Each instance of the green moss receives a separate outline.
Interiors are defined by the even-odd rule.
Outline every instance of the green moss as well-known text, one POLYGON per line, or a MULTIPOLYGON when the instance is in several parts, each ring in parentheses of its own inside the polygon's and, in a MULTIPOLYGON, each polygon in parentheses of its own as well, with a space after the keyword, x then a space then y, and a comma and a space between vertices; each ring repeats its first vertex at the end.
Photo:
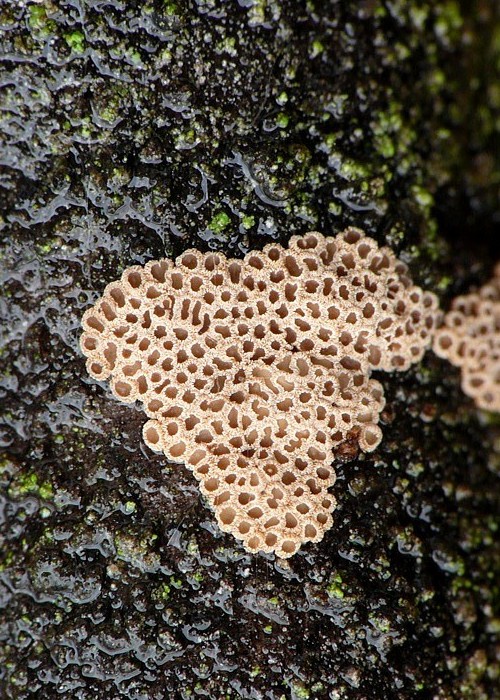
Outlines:
POLYGON ((353 182, 361 180, 366 180, 372 177, 372 171, 370 167, 367 163, 362 163, 350 158, 339 158, 339 174, 344 178, 350 182, 353 182))
POLYGON ((54 31, 56 27, 56 23, 52 20, 48 18, 46 10, 42 5, 30 5, 28 9, 28 24, 33 31, 41 37, 45 38, 51 35, 54 31))
POLYGON ((341 575, 339 573, 335 573, 330 577, 330 581, 326 589, 329 596, 333 598, 342 599, 344 598, 344 592, 342 588, 342 583, 343 583, 341 575))
POLYGON ((247 230, 251 229, 255 224, 255 217, 250 215, 244 215, 242 218, 242 224, 244 229, 247 230))
POLYGON ((457 36, 457 34, 463 24, 463 20, 458 3, 453 0, 449 0, 448 2, 442 2, 437 4, 436 10, 437 18, 434 25, 436 33, 442 38, 450 40, 457 36))
POLYGON ((288 126, 289 120, 289 116, 282 112, 277 116, 276 123, 276 125, 280 128, 284 129, 288 126))
POLYGON ((169 596, 170 596, 171 590, 170 586, 168 584, 164 583, 158 588, 156 592, 155 597, 164 601, 168 600, 169 596))
POLYGON ((218 53, 226 53, 232 56, 237 56, 236 43, 236 37, 226 37, 225 39, 218 43, 217 48, 218 53))
POLYGON ((283 91, 277 96, 276 101, 280 106, 284 106, 288 101, 288 97, 287 92, 283 91))
POLYGON ((268 0, 253 0, 253 4, 250 5, 249 10, 249 22, 250 26, 256 26, 260 25, 264 23, 266 19, 266 7, 268 0))
POLYGON ((384 616, 375 614, 370 614, 368 617, 369 622, 373 625, 373 627, 383 634, 390 632, 391 627, 390 622, 388 618, 384 616))
POLYGON ((210 230, 217 234, 222 233, 227 227, 230 223, 230 218, 224 211, 220 211, 215 213, 210 222, 209 225, 210 230))
POLYGON ((93 131, 93 124, 90 123, 90 117, 85 117, 81 120, 81 124, 79 128, 79 132, 81 136, 85 139, 89 139, 92 135, 93 131))
POLYGON ((409 11, 410 17, 413 24, 418 30, 422 30, 429 15, 429 7, 410 4, 409 11))
POLYGON ((310 691, 301 683, 297 681, 291 682, 291 689, 296 698, 300 700, 307 700, 310 696, 310 691))
POLYGON ((194 147, 198 143, 194 129, 188 129, 184 131, 173 130, 172 134, 175 134, 175 148, 179 150, 188 150, 194 147))
POLYGON ((453 282, 453 278, 451 276, 447 275, 443 275, 437 282, 436 286, 436 290, 439 292, 446 292, 451 286, 453 282))
POLYGON ((139 65, 142 61, 141 53, 137 50, 132 48, 127 51, 127 56, 131 62, 131 63, 135 65, 139 65))
POLYGON ((37 243, 36 248, 39 253, 43 255, 48 255, 54 251, 61 243, 61 239, 59 237, 55 237, 43 242, 37 243))
POLYGON ((78 30, 74 31, 66 34, 65 33, 64 38, 67 44, 75 54, 76 53, 80 54, 84 52, 85 48, 85 37, 83 33, 78 30))
POLYGON ((6 550, 4 546, 2 553, 2 558, 0 561, 0 572, 1 572, 8 568, 13 564, 14 560, 14 552, 10 550, 6 550))
POLYGON ((394 157, 396 153, 396 148, 394 143, 390 135, 382 132, 379 132, 375 140, 375 144, 377 149, 381 156, 387 159, 394 157))
POLYGON ((319 39, 315 39, 312 44, 310 54, 310 58, 314 58, 320 55, 324 52, 325 48, 323 44, 319 39))
POLYGON ((403 117, 403 107, 399 101, 392 99, 389 104, 388 109, 377 113, 371 123, 371 127, 373 134, 373 142, 376 150, 383 159, 391 159, 395 157, 399 159, 398 171, 407 172, 414 163, 412 149, 417 140, 417 133, 403 117))
POLYGON ((411 462, 406 469, 406 473, 411 476, 415 478, 419 477, 423 473, 425 469, 423 463, 419 462, 411 462))
POLYGON ((434 199, 431 193, 420 185, 414 185, 411 190, 413 196, 416 202, 424 209, 428 210, 432 207, 434 203, 434 199))
POLYGON ((111 104, 109 103, 99 111, 99 116, 102 120, 112 124, 118 117, 119 115, 119 107, 120 107, 119 103, 111 104))
POLYGON ((331 201, 328 205, 328 211, 332 216, 337 217, 341 216, 342 212, 342 206, 341 204, 337 202, 331 201))
POLYGON ((311 686, 311 691, 314 693, 320 693, 325 690, 325 687, 322 682, 318 682, 311 686))
POLYGON ((54 491, 52 485, 48 482, 44 482, 40 485, 39 489, 39 493, 40 497, 44 500, 50 500, 52 499, 54 495, 54 491))
POLYGON ((45 481, 40 484, 37 474, 33 472, 27 473, 20 473, 16 475, 10 484, 8 490, 8 496, 14 499, 22 498, 30 494, 36 495, 43 500, 49 501, 54 498, 54 488, 50 482, 45 481))

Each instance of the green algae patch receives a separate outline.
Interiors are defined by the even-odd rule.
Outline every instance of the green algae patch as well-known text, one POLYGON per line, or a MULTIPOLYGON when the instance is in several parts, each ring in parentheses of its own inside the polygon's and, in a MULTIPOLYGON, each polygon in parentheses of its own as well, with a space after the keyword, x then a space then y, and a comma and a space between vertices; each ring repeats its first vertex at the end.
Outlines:
POLYGON ((51 483, 47 481, 40 482, 37 474, 33 472, 28 473, 20 473, 15 476, 10 483, 8 489, 8 496, 14 499, 24 498, 29 495, 33 495, 38 497, 42 500, 49 501, 53 500, 54 496, 54 489, 51 483))
POLYGON ((179 11, 176 3, 171 1, 172 0, 163 0, 162 7, 162 8, 164 12, 167 16, 173 16, 177 15, 179 11))
POLYGON ((11 567, 15 560, 15 554, 13 551, 9 551, 5 550, 0 553, 0 573, 11 567))
POLYGON ((229 216, 223 211, 218 211, 220 212, 216 212, 209 223, 209 227, 211 231, 217 234, 220 234, 226 230, 229 225, 231 221, 229 216))
POLYGON ((255 226, 256 221, 254 216, 250 215, 244 215, 242 218, 242 225, 245 230, 249 230, 255 226))
POLYGON ((339 573, 335 573, 330 579, 326 589, 328 594, 332 598, 343 599, 345 595, 343 587, 343 581, 341 576, 339 573))
POLYGON ((169 600, 171 592, 171 587, 168 583, 163 583, 153 594, 154 598, 158 599, 159 601, 166 602, 169 600))
POLYGON ((136 511, 137 507, 136 503, 133 501, 127 501, 123 506, 123 510, 127 515, 131 515, 132 514, 136 511))
POLYGON ((289 117, 286 113, 282 112, 277 116, 276 123, 277 127, 281 129, 286 129, 289 123, 289 117))
POLYGON ((292 693, 292 696, 298 700, 308 700, 311 696, 310 691, 304 684, 299 681, 292 681, 290 685, 290 689, 292 693))
POLYGON ((75 31, 65 34, 64 38, 67 44, 74 53, 80 54, 84 52, 85 48, 85 36, 81 31, 75 30, 75 31))
POLYGON ((29 6, 28 24, 33 31, 35 35, 41 38, 47 38, 55 31, 57 26, 55 21, 49 18, 46 10, 43 5, 33 5, 35 4, 29 6))

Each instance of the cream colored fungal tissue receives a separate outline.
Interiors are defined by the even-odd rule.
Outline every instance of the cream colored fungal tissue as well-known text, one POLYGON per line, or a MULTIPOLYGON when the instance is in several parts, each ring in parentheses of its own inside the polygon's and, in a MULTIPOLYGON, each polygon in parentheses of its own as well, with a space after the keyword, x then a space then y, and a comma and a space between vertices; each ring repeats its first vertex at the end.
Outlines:
POLYGON ((452 303, 451 310, 446 314, 443 325, 436 334, 434 342, 434 350, 436 354, 448 360, 454 365, 461 368, 462 386, 463 391, 474 400, 479 408, 500 413, 500 263, 495 269, 493 278, 476 293, 457 297, 452 303))
POLYGON ((383 438, 378 420, 385 403, 382 385, 371 377, 373 370, 402 371, 420 360, 431 342, 439 317, 437 297, 413 285, 405 265, 361 231, 350 227, 332 239, 315 232, 291 239, 287 249, 272 243, 261 251, 248 253, 243 260, 228 259, 221 254, 188 250, 174 262, 165 259, 125 270, 120 280, 107 286, 101 299, 84 314, 81 347, 92 378, 109 381, 114 397, 125 403, 139 402, 148 418, 143 429, 144 442, 154 451, 164 453, 168 460, 185 464, 193 473, 222 530, 232 534, 251 552, 275 552, 280 559, 292 556, 304 542, 319 542, 332 524, 335 450, 345 441, 356 442, 364 453, 374 450, 383 438))

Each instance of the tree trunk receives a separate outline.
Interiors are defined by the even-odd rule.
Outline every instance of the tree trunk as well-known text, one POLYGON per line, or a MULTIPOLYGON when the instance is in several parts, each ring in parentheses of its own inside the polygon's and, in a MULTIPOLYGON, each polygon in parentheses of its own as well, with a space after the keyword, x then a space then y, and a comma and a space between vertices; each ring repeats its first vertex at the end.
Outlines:
POLYGON ((330 236, 352 224, 393 249, 408 264, 417 283, 439 294, 446 309, 451 297, 487 280, 500 246, 494 231, 498 168, 492 155, 498 92, 494 81, 499 59, 494 0, 458 3, 454 0, 175 0, 86 0, 16 0, 0 7, 2 91, 0 95, 0 332, 0 697, 20 699, 106 699, 224 698, 390 700, 425 698, 494 699, 498 680, 494 641, 498 632, 498 504, 494 491, 500 463, 500 422, 492 416, 479 415, 459 388, 459 374, 430 353, 409 373, 380 376, 386 391, 382 444, 371 456, 346 454, 337 467, 335 524, 321 543, 305 545, 286 567, 269 556, 254 556, 219 531, 188 470, 151 453, 141 442, 142 412, 114 401, 107 388, 89 379, 78 346, 81 314, 127 266, 178 254, 190 247, 219 250, 231 256, 314 229, 330 236))

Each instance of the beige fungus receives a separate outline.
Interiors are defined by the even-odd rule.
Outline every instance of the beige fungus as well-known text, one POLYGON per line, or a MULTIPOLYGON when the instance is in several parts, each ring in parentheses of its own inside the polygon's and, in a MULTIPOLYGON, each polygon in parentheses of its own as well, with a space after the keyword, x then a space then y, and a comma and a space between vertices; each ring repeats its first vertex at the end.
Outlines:
POLYGON ((313 232, 290 240, 288 250, 274 243, 239 260, 226 258, 221 254, 188 250, 174 262, 163 260, 125 270, 120 280, 107 286, 101 299, 84 314, 81 343, 90 376, 100 380, 109 379, 114 396, 125 403, 140 402, 149 419, 143 429, 144 440, 151 449, 191 468, 216 516, 220 528, 241 540, 248 551, 274 552, 281 558, 292 556, 305 541, 320 541, 331 524, 336 501, 329 491, 336 479, 332 464, 335 448, 348 439, 366 453, 377 448, 382 436, 378 421, 385 402, 382 385, 370 377, 372 370, 403 371, 419 360, 429 345, 438 316, 436 296, 413 285, 405 265, 361 231, 351 227, 332 239, 313 232))
POLYGON ((474 400, 479 408, 496 412, 500 412, 500 263, 495 269, 493 278, 476 293, 460 296, 453 300, 451 309, 445 316, 443 327, 437 331, 434 342, 434 352, 461 369, 461 383, 463 391, 474 400))

